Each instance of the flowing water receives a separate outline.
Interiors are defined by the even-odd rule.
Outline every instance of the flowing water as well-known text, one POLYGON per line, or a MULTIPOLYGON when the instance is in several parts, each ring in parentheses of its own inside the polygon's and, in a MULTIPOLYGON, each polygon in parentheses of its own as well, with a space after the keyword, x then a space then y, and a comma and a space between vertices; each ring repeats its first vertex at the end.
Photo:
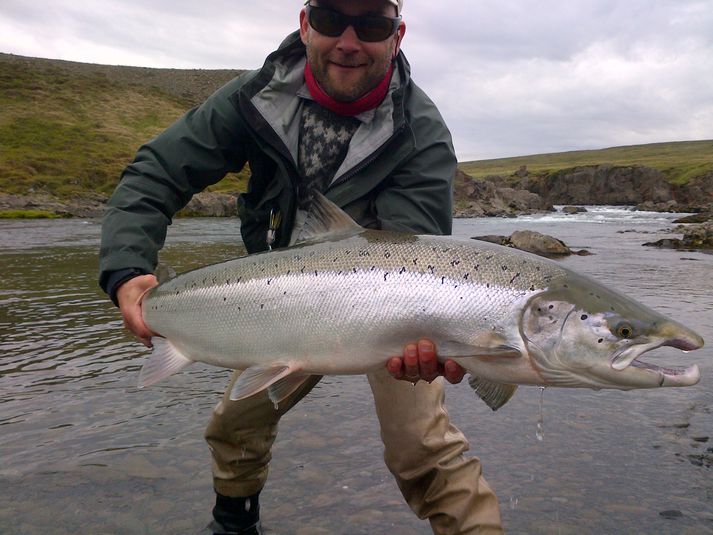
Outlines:
MULTIPOLYGON (((208 522, 213 501, 208 450, 202 439, 203 428, 229 377, 227 370, 197 365, 144 391, 136 389, 137 374, 147 351, 124 332, 118 313, 96 286, 99 221, 0 221, 0 534, 110 533, 199 533, 208 522)), ((641 247, 642 243, 670 235, 674 216, 594 207, 587 214, 455 221, 455 235, 507 234, 525 227, 558 237, 575 249, 586 248, 594 255, 569 257, 561 262, 618 289, 696 329, 709 342, 706 348, 686 355, 666 347, 647 359, 670 363, 699 363, 703 380, 692 388, 625 392, 521 387, 513 399, 496 413, 489 410, 464 383, 447 389, 451 417, 470 439, 472 453, 482 458, 486 477, 499 495, 506 531, 520 534, 653 533, 713 533, 713 255, 641 247)), ((382 449, 368 385, 364 377, 328 377, 284 418, 261 503, 264 523, 270 534, 427 534, 431 529, 410 512, 381 459, 382 449)), ((236 256, 242 251, 236 222, 231 220, 185 219, 174 223, 161 259, 179 271, 236 256)))

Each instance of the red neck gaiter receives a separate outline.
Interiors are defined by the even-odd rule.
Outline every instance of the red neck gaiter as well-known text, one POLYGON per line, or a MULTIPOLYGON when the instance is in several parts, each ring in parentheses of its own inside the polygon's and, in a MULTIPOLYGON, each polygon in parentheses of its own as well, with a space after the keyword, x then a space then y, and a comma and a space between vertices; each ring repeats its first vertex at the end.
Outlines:
POLYGON ((354 116, 368 110, 376 108, 384 99, 387 95, 393 69, 393 65, 390 66, 383 80, 373 89, 355 101, 347 102, 337 101, 326 93, 319 85, 312 72, 309 62, 306 62, 304 73, 306 84, 312 97, 317 103, 339 115, 348 116, 354 116))

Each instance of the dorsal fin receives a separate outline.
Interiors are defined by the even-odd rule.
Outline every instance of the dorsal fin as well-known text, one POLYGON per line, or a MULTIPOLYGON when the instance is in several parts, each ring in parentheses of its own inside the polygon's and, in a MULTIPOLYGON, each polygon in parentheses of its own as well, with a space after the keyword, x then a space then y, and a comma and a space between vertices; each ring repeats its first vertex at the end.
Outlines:
POLYGON ((291 245, 307 242, 347 237, 361 233, 364 229, 359 225, 344 211, 317 191, 313 191, 313 198, 308 214, 302 227, 293 238, 291 245))

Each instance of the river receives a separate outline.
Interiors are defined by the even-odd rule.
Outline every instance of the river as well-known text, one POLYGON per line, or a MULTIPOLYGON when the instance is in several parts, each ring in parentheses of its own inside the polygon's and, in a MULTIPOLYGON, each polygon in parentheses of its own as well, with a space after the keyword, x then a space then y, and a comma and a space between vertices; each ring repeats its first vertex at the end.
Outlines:
MULTIPOLYGON (((100 223, 94 220, 4 221, 0 226, 0 534, 87 533, 146 534, 198 533, 208 522, 213 501, 208 450, 202 438, 203 429, 228 380, 228 371, 199 364, 148 389, 136 389, 138 371, 148 352, 124 331, 117 311, 96 286, 97 257, 100 223)), ((489 410, 464 383, 447 388, 447 403, 453 420, 471 440, 471 452, 482 458, 485 475, 499 496, 507 534, 713 533, 713 358, 713 255, 642 247, 641 243, 669 236, 676 216, 593 206, 587 214, 456 220, 454 235, 506 234, 527 228, 556 236, 575 249, 586 248, 594 255, 570 257, 560 262, 627 293, 697 330, 709 342, 705 349, 687 354, 668 348, 658 349, 650 361, 699 365, 703 377, 696 387, 629 392, 552 389, 521 387, 513 399, 496 413, 489 410)), ((313 392, 284 418, 274 452, 270 478, 261 498, 263 522, 268 534, 428 534, 431 528, 411 514, 381 459, 382 449, 369 389, 364 377, 326 377, 313 392)), ((239 255, 242 250, 236 220, 180 219, 172 227, 161 259, 180 271, 239 255)))

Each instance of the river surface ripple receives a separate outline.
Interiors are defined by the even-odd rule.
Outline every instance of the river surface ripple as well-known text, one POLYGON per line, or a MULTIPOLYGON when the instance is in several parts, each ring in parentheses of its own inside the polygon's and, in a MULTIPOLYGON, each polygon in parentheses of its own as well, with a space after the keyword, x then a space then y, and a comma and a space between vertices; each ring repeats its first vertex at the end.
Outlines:
MULTIPOLYGON (((199 365, 145 390, 136 389, 137 373, 148 352, 124 332, 118 313, 96 286, 99 221, 0 221, 0 533, 198 533, 208 521, 213 500, 208 453, 201 433, 228 379, 228 371, 199 365)), ((530 229, 557 236, 574 249, 587 248, 594 256, 573 256, 561 262, 632 296, 694 328, 708 341, 708 347, 686 355, 667 347, 648 360, 700 365, 702 382, 692 388, 634 392, 546 389, 540 414, 540 389, 523 387, 505 407, 493 414, 465 384, 447 387, 448 405, 453 421, 470 437, 472 453, 482 458, 485 475, 498 494, 507 533, 713 533, 713 358, 713 255, 641 247, 642 243, 671 235, 675 216, 592 206, 587 214, 456 220, 453 234, 466 237, 530 229)), ((381 459, 382 449, 368 385, 363 377, 329 377, 284 418, 274 452, 270 479, 262 497, 263 518, 269 534, 398 534, 431 533, 428 524, 413 517, 381 459)), ((181 271, 242 254, 238 226, 235 220, 183 219, 173 224, 161 259, 181 271)))

